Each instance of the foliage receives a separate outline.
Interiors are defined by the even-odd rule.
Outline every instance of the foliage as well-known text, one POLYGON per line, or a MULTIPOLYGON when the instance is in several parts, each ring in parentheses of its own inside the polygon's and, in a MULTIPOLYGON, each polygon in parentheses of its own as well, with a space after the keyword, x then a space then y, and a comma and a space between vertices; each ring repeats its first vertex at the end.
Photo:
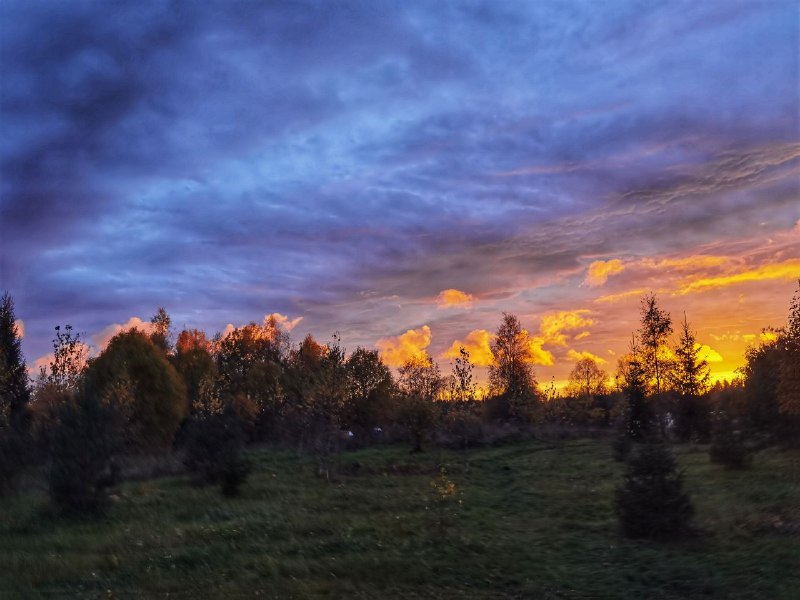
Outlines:
POLYGON ((59 413, 58 425, 54 433, 48 476, 49 493, 52 500, 64 514, 94 514, 103 512, 108 502, 108 489, 115 484, 118 478, 118 470, 115 458, 119 448, 119 440, 115 425, 116 421, 112 408, 87 395, 81 395, 62 406, 59 413))
POLYGON ((639 348, 634 337, 631 344, 631 351, 628 361, 624 392, 627 401, 627 405, 624 417, 625 418, 624 435, 632 440, 641 441, 649 438, 652 434, 654 419, 653 411, 647 401, 646 392, 646 369, 643 364, 639 348))
POLYGON ((28 459, 27 455, 29 438, 23 433, 8 425, 0 425, 0 498, 15 488, 19 477, 28 459))
POLYGON ((447 472, 444 466, 439 468, 438 475, 430 481, 431 490, 430 493, 430 503, 433 507, 435 513, 436 523, 436 531, 439 536, 443 536, 455 520, 459 518, 462 505, 461 493, 455 483, 447 477, 447 472))
POLYGON ((154 450, 167 447, 171 444, 178 427, 188 411, 185 388, 179 376, 162 351, 154 346, 149 337, 137 330, 131 330, 113 337, 104 352, 92 362, 85 374, 85 390, 97 398, 101 398, 115 407, 124 420, 124 429, 129 442, 139 449, 154 450))
POLYGON ((694 510, 688 496, 683 489, 682 477, 676 470, 675 459, 665 445, 649 443, 641 445, 636 453, 628 462, 623 484, 616 492, 616 506, 622 532, 625 536, 633 538, 647 538, 659 540, 682 537, 693 532, 692 521, 694 510))
POLYGON ((71 325, 67 324, 62 332, 60 325, 55 327, 56 336, 53 342, 53 358, 49 365, 49 372, 46 377, 46 383, 62 393, 73 393, 77 392, 81 379, 88 363, 88 348, 81 340, 80 333, 74 333, 71 325))
POLYGON ((196 485, 220 484, 224 496, 238 496, 240 486, 245 482, 249 473, 249 466, 243 455, 245 436, 240 420, 232 406, 228 405, 222 411, 212 412, 198 412, 189 418, 182 436, 182 444, 184 452, 184 462, 191 475, 192 482, 196 485))
POLYGON ((432 429, 435 421, 435 411, 434 404, 429 398, 416 394, 406 394, 399 399, 398 416, 398 420, 408 431, 411 438, 413 452, 421 452, 423 449, 422 445, 426 437, 432 429))
POLYGON ((175 347, 175 352, 169 359, 181 377, 186 387, 188 403, 190 409, 199 399, 202 385, 205 380, 216 378, 214 358, 211 353, 211 345, 203 331, 195 329, 191 330, 183 330, 179 333, 175 347))
POLYGON ((26 366, 21 347, 21 342, 14 311, 13 299, 6 291, 0 300, 0 427, 7 425, 18 431, 26 430, 29 421, 28 410, 30 399, 30 391, 26 366))
POLYGON ((425 352, 423 356, 410 359, 400 367, 398 384, 400 389, 405 395, 418 397, 430 403, 438 399, 444 387, 444 382, 438 365, 429 354, 425 352))
POLYGON ((503 320, 499 326, 491 346, 494 361, 489 367, 489 377, 490 389, 494 395, 502 398, 507 405, 509 415, 516 420, 530 420, 533 408, 537 402, 536 381, 532 366, 533 359, 527 331, 523 330, 517 316, 503 312, 503 320))

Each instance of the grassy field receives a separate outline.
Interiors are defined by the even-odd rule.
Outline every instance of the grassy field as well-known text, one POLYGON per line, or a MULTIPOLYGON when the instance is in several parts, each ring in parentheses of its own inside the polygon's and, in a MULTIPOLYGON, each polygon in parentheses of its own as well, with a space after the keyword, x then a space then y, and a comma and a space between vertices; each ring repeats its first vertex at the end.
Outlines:
POLYGON ((43 493, 31 492, 3 501, 0 511, 0 598, 69 597, 303 598, 321 596, 363 598, 797 598, 800 593, 800 492, 797 467, 800 454, 769 450, 759 453, 750 472, 729 472, 709 463, 706 453, 685 446, 676 448, 702 533, 697 539, 665 544, 625 540, 618 536, 612 502, 613 490, 621 480, 622 466, 612 461, 607 441, 584 440, 546 443, 537 441, 469 452, 470 468, 465 470, 462 453, 434 450, 412 456, 405 447, 383 447, 342 454, 340 477, 329 483, 314 476, 313 460, 278 451, 259 450, 250 454, 255 469, 240 498, 226 501, 216 489, 194 489, 180 476, 123 485, 107 516, 97 521, 67 521, 53 514, 43 493), (442 501, 433 484, 443 463, 456 492, 442 501))

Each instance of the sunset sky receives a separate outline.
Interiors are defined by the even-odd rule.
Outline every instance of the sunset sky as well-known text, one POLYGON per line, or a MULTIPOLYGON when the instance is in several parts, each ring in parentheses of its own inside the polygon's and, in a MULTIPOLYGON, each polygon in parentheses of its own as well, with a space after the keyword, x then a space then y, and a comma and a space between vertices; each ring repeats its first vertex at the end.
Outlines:
POLYGON ((464 342, 478 364, 486 364, 488 345, 504 310, 517 314, 533 339, 538 381, 565 380, 576 359, 591 353, 611 372, 638 323, 641 295, 652 290, 677 322, 686 312, 718 377, 730 374, 765 326, 784 324, 800 272, 800 137, 798 56, 800 21, 798 0, 651 1, 259 2, 47 2, 4 0, 0 5, 0 161, 0 289, 11 292, 24 327, 23 346, 29 365, 50 350, 54 325, 71 323, 97 351, 113 332, 166 306, 175 326, 217 331, 280 312, 297 342, 308 332, 324 342, 340 330, 345 348, 379 348, 392 366, 425 348, 449 371, 448 352, 464 342))

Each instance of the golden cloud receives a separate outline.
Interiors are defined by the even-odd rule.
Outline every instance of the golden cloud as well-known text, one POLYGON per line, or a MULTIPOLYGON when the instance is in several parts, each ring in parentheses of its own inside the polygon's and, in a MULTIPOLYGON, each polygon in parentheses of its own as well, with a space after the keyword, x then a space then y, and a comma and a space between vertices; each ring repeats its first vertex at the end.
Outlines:
POLYGON ((431 331, 429 326, 426 325, 418 329, 410 329, 399 336, 379 339, 375 344, 379 351, 382 359, 388 366, 395 367, 400 367, 408 361, 418 359, 424 358, 426 354, 426 348, 430 345, 431 339, 431 331))
POLYGON ((800 277, 800 259, 791 259, 778 263, 770 264, 734 274, 714 277, 707 277, 684 283, 679 290, 679 294, 683 295, 697 291, 703 291, 743 283, 768 280, 791 280, 800 277))
POLYGON ((715 350, 709 346, 704 344, 695 343, 695 349, 698 351, 700 358, 705 360, 710 363, 723 362, 723 357, 715 350))
POLYGON ((437 298, 437 304, 438 308, 462 307, 466 307, 470 306, 474 299, 472 295, 453 288, 441 291, 437 298))
POLYGON ((477 329, 470 332, 464 340, 456 340, 442 356, 445 358, 456 358, 460 356, 460 348, 463 347, 469 352, 469 359, 472 364, 476 366, 488 366, 492 364, 494 360, 490 345, 493 335, 485 329, 477 329))
POLYGON ((585 338, 590 336, 592 334, 588 331, 584 331, 576 335, 572 338, 576 341, 578 341, 585 338))
POLYGON ((644 267, 650 269, 663 270, 667 269, 675 271, 688 271, 713 268, 725 265, 730 263, 732 259, 730 257, 713 255, 691 255, 686 257, 676 258, 667 258, 658 260, 650 259, 643 259, 638 263, 644 267))
POLYGON ((130 331, 132 328, 138 330, 148 335, 155 331, 155 325, 148 321, 144 321, 138 317, 131 317, 128 321, 122 324, 113 324, 109 325, 99 332, 92 336, 92 341, 102 352, 113 337, 120 333, 130 331))
POLYGON ((566 337, 562 332, 565 330, 571 330, 583 328, 591 326, 594 322, 594 320, 586 316, 590 311, 586 309, 580 309, 571 311, 562 311, 555 313, 544 315, 540 325, 540 333, 546 343, 566 346, 566 337))
POLYGON ((577 351, 573 349, 570 349, 567 354, 567 359, 571 361, 577 362, 584 359, 588 359, 593 361, 599 364, 603 364, 607 361, 601 357, 594 354, 588 351, 577 351))
POLYGON ((25 327, 24 323, 21 319, 17 319, 14 323, 14 330, 17 337, 21 339, 24 338, 25 332, 25 327))
MULTIPOLYGON (((539 336, 536 336, 528 338, 528 345, 530 356, 527 362, 535 365, 548 366, 552 366, 554 363, 554 355, 549 351, 542 348, 543 344, 548 342, 543 337, 539 336)), ((526 336, 527 336, 527 331, 522 330, 526 336)))
POLYGON ((601 303, 611 303, 626 299, 635 296, 640 297, 648 291, 643 288, 639 288, 619 293, 602 296, 594 300, 594 302, 601 303))
POLYGON ((592 287, 599 287, 606 283, 609 277, 622 272, 625 268, 621 260, 617 259, 613 259, 608 261, 594 261, 589 267, 585 278, 583 284, 592 287))

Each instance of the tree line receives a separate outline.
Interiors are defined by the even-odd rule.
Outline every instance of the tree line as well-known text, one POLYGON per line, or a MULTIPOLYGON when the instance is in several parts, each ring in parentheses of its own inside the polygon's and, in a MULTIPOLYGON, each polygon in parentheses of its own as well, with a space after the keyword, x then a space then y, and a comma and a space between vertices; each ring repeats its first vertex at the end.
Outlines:
POLYGON ((587 427, 615 432, 614 453, 623 460, 637 444, 668 440, 711 443, 712 457, 732 466, 744 466, 754 451, 771 444, 797 445, 800 416, 800 287, 790 303, 787 325, 767 331, 762 342, 747 349, 746 362, 735 382, 711 385, 708 365, 687 316, 676 325, 653 293, 642 297, 638 330, 632 333, 629 352, 619 360, 613 379, 590 357, 577 361, 564 394, 538 384, 533 368, 530 342, 516 315, 504 313, 492 342, 488 395, 480 400, 469 352, 462 347, 447 376, 425 351, 400 367, 395 377, 376 351, 359 347, 348 354, 337 333, 324 345, 309 335, 295 345, 273 316, 210 338, 202 330, 186 329, 174 334, 169 314, 161 307, 153 317, 147 333, 136 328, 117 334, 97 357, 89 358, 79 335, 69 326, 55 328, 53 360, 31 381, 22 353, 12 298, 6 292, 0 304, 0 486, 8 491, 25 464, 47 465, 50 494, 66 510, 101 510, 106 489, 122 476, 130 457, 176 451, 197 484, 220 484, 225 494, 234 494, 248 474, 242 450, 246 444, 276 444, 315 455, 319 476, 330 478, 340 448, 406 440, 416 452, 431 442, 464 449, 497 441, 507 435, 539 434, 554 427, 563 431, 585 431, 587 427))

